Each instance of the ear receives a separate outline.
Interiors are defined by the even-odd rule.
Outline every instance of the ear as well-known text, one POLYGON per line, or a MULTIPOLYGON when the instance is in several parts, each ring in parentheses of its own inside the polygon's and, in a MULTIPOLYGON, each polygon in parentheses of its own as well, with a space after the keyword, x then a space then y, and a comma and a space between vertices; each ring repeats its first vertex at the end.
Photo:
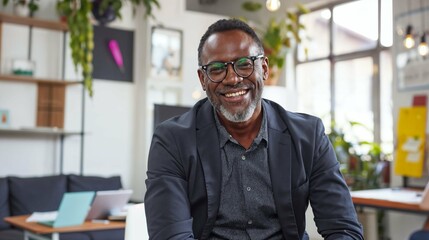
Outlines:
POLYGON ((202 87, 203 91, 207 91, 206 90, 205 75, 203 71, 200 69, 198 69, 197 72, 200 82, 200 83, 202 87))
POLYGON ((262 64, 263 74, 263 80, 267 80, 269 76, 269 64, 268 60, 269 61, 267 57, 264 57, 262 64))

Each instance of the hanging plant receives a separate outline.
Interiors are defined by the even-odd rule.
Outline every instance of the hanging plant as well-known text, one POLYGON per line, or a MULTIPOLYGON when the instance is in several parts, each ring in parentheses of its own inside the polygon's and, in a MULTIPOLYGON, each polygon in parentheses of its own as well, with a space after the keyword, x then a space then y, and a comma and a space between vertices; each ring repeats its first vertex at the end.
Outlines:
MULTIPOLYGON (((84 82, 84 86, 88 91, 89 95, 93 97, 93 81, 92 76, 93 68, 92 64, 94 44, 93 39, 93 26, 91 22, 91 14, 94 4, 94 0, 61 0, 57 2, 57 10, 61 17, 66 20, 69 28, 71 56, 76 70, 80 67, 82 71, 82 77, 84 82)), ((152 11, 154 6, 160 8, 159 0, 96 0, 97 4, 98 12, 101 16, 109 9, 113 10, 114 16, 120 19, 121 17, 120 11, 123 5, 123 2, 129 1, 132 5, 134 14, 137 7, 142 4, 145 6, 145 15, 153 17, 152 11)))

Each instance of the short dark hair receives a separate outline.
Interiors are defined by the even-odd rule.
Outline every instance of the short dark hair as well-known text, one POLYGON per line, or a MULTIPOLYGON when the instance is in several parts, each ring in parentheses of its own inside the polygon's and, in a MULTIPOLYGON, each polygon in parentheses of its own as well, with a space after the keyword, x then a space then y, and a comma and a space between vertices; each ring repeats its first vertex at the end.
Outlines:
POLYGON ((254 41, 263 53, 263 46, 261 41, 253 29, 246 23, 238 19, 222 19, 217 21, 211 25, 209 27, 200 40, 200 42, 198 48, 198 64, 201 65, 202 63, 201 54, 202 56, 202 49, 205 43, 209 37, 213 34, 218 32, 222 32, 232 30, 239 30, 244 32, 248 34, 254 41))

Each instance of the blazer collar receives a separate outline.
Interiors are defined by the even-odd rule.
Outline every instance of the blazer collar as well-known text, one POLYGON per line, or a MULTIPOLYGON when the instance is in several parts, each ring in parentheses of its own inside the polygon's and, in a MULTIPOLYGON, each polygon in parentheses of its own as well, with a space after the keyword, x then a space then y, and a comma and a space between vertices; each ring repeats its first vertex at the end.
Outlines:
POLYGON ((201 239, 204 239, 208 237, 212 229, 217 216, 220 203, 221 183, 221 160, 219 145, 219 139, 214 118, 214 110, 210 102, 207 99, 201 106, 196 114, 197 118, 196 126, 197 124, 197 150, 204 174, 207 196, 207 214, 208 218, 202 233, 201 239))
POLYGON ((275 204, 285 239, 299 239, 298 228, 296 224, 294 211, 292 201, 291 181, 292 161, 298 161, 292 153, 293 149, 292 139, 287 127, 286 122, 287 115, 285 110, 280 108, 277 104, 264 100, 263 105, 268 117, 268 137, 269 141, 268 154, 268 161, 275 204))

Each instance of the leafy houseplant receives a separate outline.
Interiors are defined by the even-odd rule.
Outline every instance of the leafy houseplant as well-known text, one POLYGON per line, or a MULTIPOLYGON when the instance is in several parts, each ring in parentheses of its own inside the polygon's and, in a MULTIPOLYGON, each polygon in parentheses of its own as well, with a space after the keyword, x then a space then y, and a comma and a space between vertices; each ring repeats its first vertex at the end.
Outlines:
POLYGON ((93 96, 92 77, 93 68, 92 63, 93 56, 92 54, 94 46, 93 37, 93 27, 91 23, 91 14, 95 1, 97 4, 99 14, 103 15, 108 9, 113 9, 114 15, 120 19, 121 17, 120 11, 123 5, 123 2, 130 2, 133 7, 133 12, 140 5, 145 6, 145 15, 153 17, 152 12, 154 6, 160 8, 159 0, 61 0, 57 2, 57 11, 67 22, 69 28, 70 38, 70 46, 72 58, 76 69, 81 68, 85 88, 87 89, 90 96, 93 96))
MULTIPOLYGON (((382 152, 380 145, 374 142, 352 140, 348 140, 344 131, 344 128, 341 128, 333 122, 331 125, 331 131, 328 136, 334 148, 338 160, 341 166, 341 171, 349 187, 353 190, 357 190, 378 188, 385 184, 382 175, 384 168, 388 165, 385 159, 389 156, 382 152)), ((350 129, 349 135, 353 135, 353 132, 357 130, 362 131, 363 129, 370 130, 360 123, 350 121, 348 129, 350 129)))
MULTIPOLYGON (((268 57, 270 70, 270 79, 273 80, 279 77, 280 70, 284 67, 286 54, 294 45, 301 43, 300 31, 305 30, 305 26, 299 22, 298 15, 309 13, 309 11, 303 5, 297 4, 298 12, 286 11, 284 17, 277 19, 272 17, 266 26, 253 26, 253 27, 260 37, 264 46, 265 54, 268 57)), ((247 11, 252 12, 258 11, 263 7, 260 3, 249 1, 242 4, 242 8, 247 11)))
MULTIPOLYGON (((39 7, 38 2, 40 0, 12 0, 13 3, 15 7, 19 6, 26 7, 28 8, 29 16, 31 16, 32 17, 36 11, 37 11, 39 7)), ((3 0, 3 6, 6 6, 9 2, 9 0, 3 0)))
MULTIPOLYGON (((344 128, 339 127, 335 122, 331 122, 331 131, 328 136, 334 148, 336 155, 341 167, 340 168, 346 182, 351 190, 358 190, 373 189, 388 186, 390 180, 388 176, 389 172, 389 161, 386 160, 391 156, 382 152, 380 145, 374 142, 347 140, 344 128), (387 176, 383 175, 387 172, 387 176)), ((377 211, 378 239, 385 239, 384 219, 385 213, 382 211, 377 211)), ((349 121, 348 124, 348 128, 351 132, 347 135, 351 135, 358 130, 372 131, 361 123, 349 121)))

